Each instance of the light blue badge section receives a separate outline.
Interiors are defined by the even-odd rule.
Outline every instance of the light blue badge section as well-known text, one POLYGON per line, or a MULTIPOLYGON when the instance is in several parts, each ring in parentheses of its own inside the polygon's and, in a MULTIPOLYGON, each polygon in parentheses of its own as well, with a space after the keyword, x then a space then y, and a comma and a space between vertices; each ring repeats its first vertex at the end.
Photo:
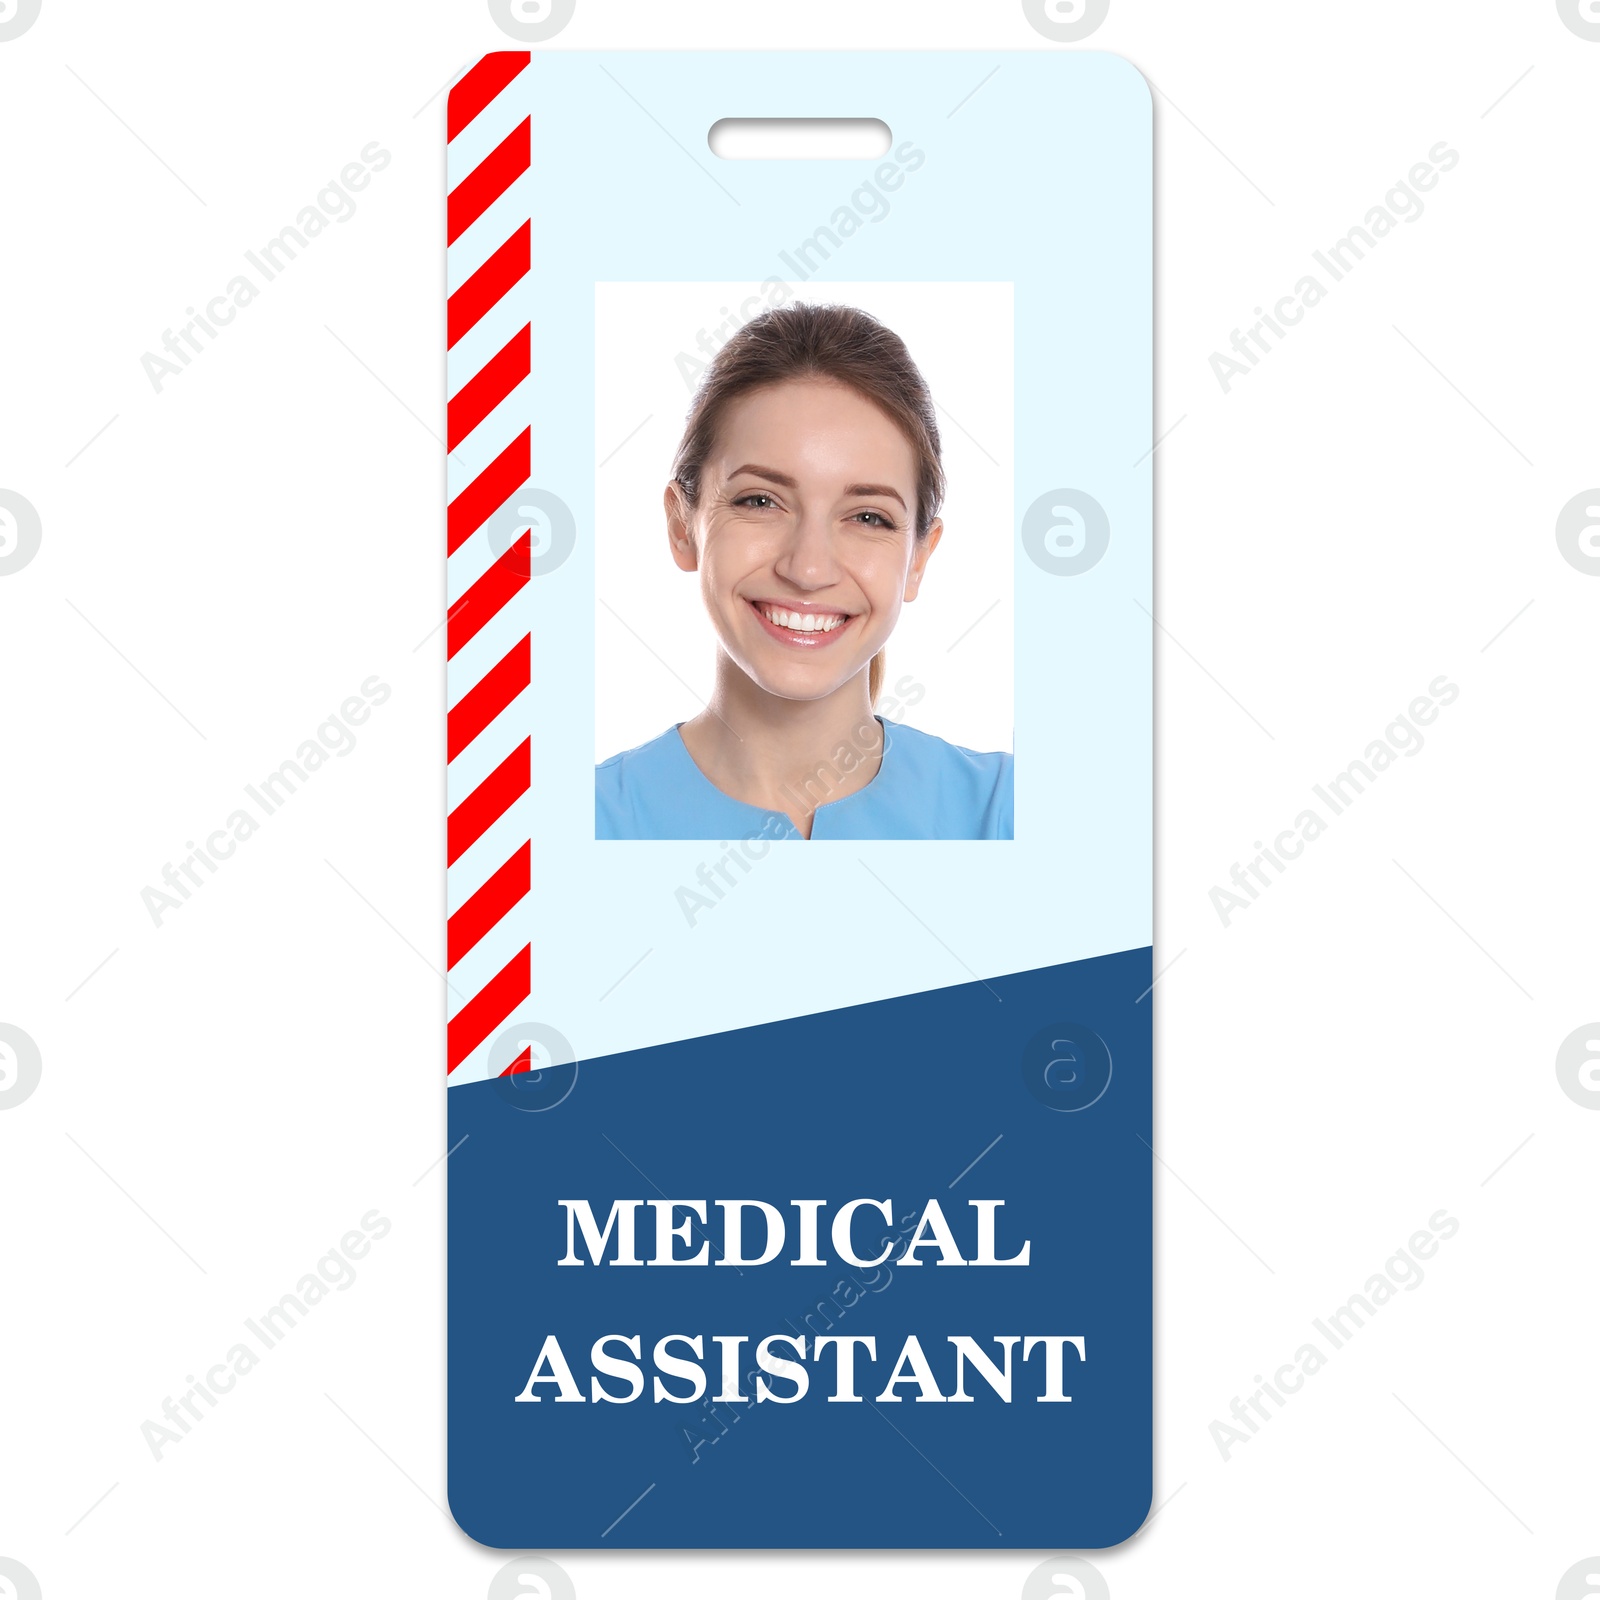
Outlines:
MULTIPOLYGON (((531 633, 533 686, 513 707, 532 739, 532 894, 517 914, 532 950, 533 998, 518 1018, 556 1028, 585 1059, 1151 944, 1152 111, 1149 89, 1135 68, 1114 56, 1081 52, 824 54, 536 53, 524 78, 532 127, 532 381, 524 386, 533 438, 533 481, 575 513, 579 545, 558 570, 533 577, 507 613, 531 633), (1013 285, 1015 322, 1014 497, 1016 838, 1014 842, 778 842, 751 865, 728 865, 719 842, 597 842, 594 837, 595 284, 624 281, 748 281, 751 294, 776 277, 802 298, 827 296, 829 282, 1001 282, 1013 285), (707 148, 707 130, 723 116, 879 116, 925 159, 903 177, 887 214, 828 246, 823 231, 882 164, 874 161, 721 161, 707 148), (687 912, 681 889, 713 901, 687 912)), ((484 1048, 452 1080, 484 1076, 484 1048)))

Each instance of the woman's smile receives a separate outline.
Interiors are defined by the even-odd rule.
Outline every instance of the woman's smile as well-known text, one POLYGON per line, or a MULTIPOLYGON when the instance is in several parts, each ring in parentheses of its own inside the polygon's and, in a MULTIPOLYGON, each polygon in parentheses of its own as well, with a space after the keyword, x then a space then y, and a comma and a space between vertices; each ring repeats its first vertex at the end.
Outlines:
POLYGON ((856 614, 841 609, 808 602, 753 600, 747 602, 766 633, 784 645, 801 650, 816 650, 838 642, 848 632, 856 614))

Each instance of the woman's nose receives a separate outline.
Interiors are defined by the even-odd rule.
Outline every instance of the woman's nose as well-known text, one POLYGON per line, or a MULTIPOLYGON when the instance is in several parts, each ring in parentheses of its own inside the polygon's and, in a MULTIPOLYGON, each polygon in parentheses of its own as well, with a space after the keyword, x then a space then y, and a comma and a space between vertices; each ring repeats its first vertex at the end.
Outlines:
POLYGON ((792 523, 790 536, 775 565, 775 570, 780 577, 800 588, 821 589, 837 581, 839 574, 830 523, 826 517, 802 515, 792 523))

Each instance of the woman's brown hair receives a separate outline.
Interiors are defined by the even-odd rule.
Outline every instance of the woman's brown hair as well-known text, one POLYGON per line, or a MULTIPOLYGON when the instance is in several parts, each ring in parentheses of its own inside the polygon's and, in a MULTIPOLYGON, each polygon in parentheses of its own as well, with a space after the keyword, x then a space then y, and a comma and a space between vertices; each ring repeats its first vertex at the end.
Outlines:
MULTIPOLYGON (((796 304, 766 311, 739 330, 715 356, 695 396, 673 465, 673 478, 691 509, 699 504, 703 466, 714 449, 722 419, 731 402, 758 389, 792 379, 825 378, 842 383, 879 407, 904 433, 917 459, 917 503, 914 526, 917 539, 926 537, 942 504, 945 488, 939 429, 931 391, 901 338, 867 312, 845 306, 796 304)), ((885 673, 883 650, 872 659, 869 671, 869 699, 875 706, 885 673)))

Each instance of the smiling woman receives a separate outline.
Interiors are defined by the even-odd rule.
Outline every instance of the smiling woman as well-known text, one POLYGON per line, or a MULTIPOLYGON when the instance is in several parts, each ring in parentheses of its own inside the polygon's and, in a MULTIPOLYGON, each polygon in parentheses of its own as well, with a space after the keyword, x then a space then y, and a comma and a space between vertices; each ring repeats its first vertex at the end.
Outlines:
POLYGON ((945 489, 938 425, 929 389, 900 337, 874 318, 851 307, 801 305, 769 311, 744 327, 718 354, 696 396, 664 496, 669 552, 678 569, 695 575, 718 642, 714 691, 703 712, 596 768, 596 832, 600 839, 796 838, 801 839, 1010 839, 1014 764, 1009 753, 977 753, 876 715, 886 644, 905 604, 916 599, 945 530, 939 516, 945 489))

